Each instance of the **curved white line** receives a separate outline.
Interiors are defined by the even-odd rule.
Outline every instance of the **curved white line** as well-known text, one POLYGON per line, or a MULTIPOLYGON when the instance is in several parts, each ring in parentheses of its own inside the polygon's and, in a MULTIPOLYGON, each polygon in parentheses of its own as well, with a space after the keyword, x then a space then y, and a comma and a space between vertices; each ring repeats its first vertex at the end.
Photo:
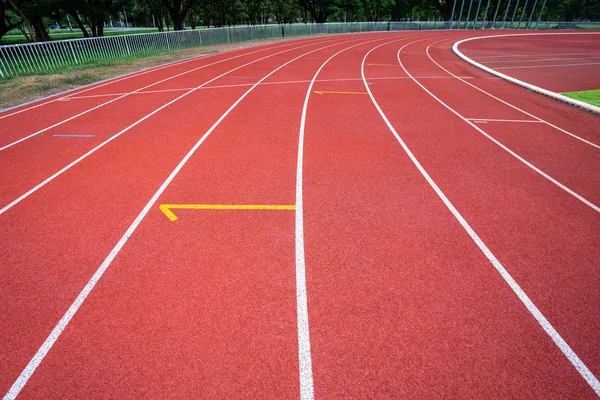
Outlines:
POLYGON ((498 97, 459 77, 454 74, 447 69, 442 66, 437 62, 433 59, 429 52, 430 47, 442 41, 438 41, 429 45, 426 49, 426 53, 428 57, 434 64, 447 73, 455 78, 479 91, 500 102, 528 116, 553 128, 587 144, 596 148, 600 149, 600 145, 594 143, 572 133, 551 123, 516 106, 498 97))
MULTIPOLYGON (((93 107, 54 124, 33 133, 4 146, 0 147, 0 152, 44 132, 61 125, 102 107, 109 104, 159 84, 195 71, 238 58, 264 51, 266 49, 262 49, 253 52, 245 53, 210 63, 199 66, 154 82, 150 84, 135 90, 124 94, 93 107)), ((294 48, 306 47, 315 44, 311 43, 302 46, 298 46, 294 48)), ((330 42, 333 40, 325 40, 320 43, 330 42)), ((285 45, 273 47, 276 49, 281 47, 285 47, 285 45)), ((69 97, 68 95, 60 99, 69 97)))
MULTIPOLYGON (((0 115, 0 119, 5 118, 46 105, 59 100, 102 87, 118 82, 156 71, 194 61, 202 58, 206 58, 244 50, 246 49, 233 49, 214 53, 204 54, 170 62, 113 77, 58 93, 0 110, 0 114, 25 106, 46 100, 48 101, 4 115, 0 115)), ((267 46, 267 48, 244 54, 252 54, 257 52, 281 47, 288 44, 282 44, 281 46, 269 47, 269 45, 258 44, 254 46, 249 46, 249 48, 267 46)), ((316 38, 300 39, 295 38, 292 40, 301 41, 316 40, 321 37, 316 38)))
MULTIPOLYGON (((275 69, 258 81, 233 103, 196 143, 179 163, 147 203, 99 267, 62 317, 33 357, 18 377, 4 397, 4 400, 12 400, 16 398, 57 340, 102 276, 128 240, 168 186, 200 146, 217 127, 246 96, 263 81, 282 68, 308 54, 330 47, 350 42, 346 41, 322 47, 305 53, 286 62, 275 69)), ((248 63, 248 65, 263 59, 295 49, 289 49, 248 63)), ((234 70, 222 74, 228 74, 234 70)), ((190 91, 178 99, 190 93, 190 91)))
MULTIPOLYGON (((325 61, 316 72, 308 86, 302 110, 299 133, 296 185, 295 242, 296 268, 296 286, 297 308, 298 342, 300 385, 300 399, 305 400, 314 400, 314 388, 310 342, 310 334, 308 314, 304 241, 303 216, 303 160, 306 119, 308 104, 312 89, 319 74, 329 61, 341 53, 352 48, 383 39, 379 38, 347 47, 334 54, 325 61)), ((397 39, 393 42, 403 39, 397 39)))
POLYGON ((153 111, 109 138, 67 165, 13 201, 7 205, 0 209, 0 215, 1 215, 44 186, 80 162, 137 125, 163 109, 216 80, 232 72, 254 63, 274 56, 280 54, 299 49, 299 48, 317 45, 320 43, 312 43, 310 44, 289 49, 274 53, 266 56, 242 65, 228 71, 216 77, 211 79, 196 87, 186 92, 178 97, 163 105, 153 111))
POLYGON ((407 71, 400 59, 400 52, 405 46, 398 51, 397 59, 400 65, 407 75, 420 87, 433 98, 447 109, 471 126, 494 143, 531 169, 577 199, 597 212, 600 212, 600 207, 591 202, 546 173, 519 155, 490 135, 478 126, 449 106, 430 91, 407 71))
POLYGON ((517 79, 497 71, 477 62, 463 54, 458 48, 461 44, 469 41, 482 39, 504 37, 523 36, 546 35, 596 35, 600 33, 588 32, 590 33, 547 33, 525 34, 514 34, 476 37, 461 40, 455 43, 452 48, 455 54, 470 64, 487 72, 508 81, 536 92, 558 100, 592 112, 600 114, 600 108, 568 97, 558 93, 550 91, 517 79))
MULTIPOLYGON (((413 163, 431 187, 467 233, 494 267, 528 310, 561 351, 567 358, 595 392, 600 396, 600 382, 560 335, 495 256, 442 191, 420 163, 399 135, 382 110, 373 95, 365 77, 364 70, 365 61, 370 52, 377 48, 373 48, 363 59, 361 69, 364 85, 375 107, 386 124, 413 163)), ((402 66, 399 55, 403 48, 413 43, 405 44, 398 52, 398 60, 402 66)))

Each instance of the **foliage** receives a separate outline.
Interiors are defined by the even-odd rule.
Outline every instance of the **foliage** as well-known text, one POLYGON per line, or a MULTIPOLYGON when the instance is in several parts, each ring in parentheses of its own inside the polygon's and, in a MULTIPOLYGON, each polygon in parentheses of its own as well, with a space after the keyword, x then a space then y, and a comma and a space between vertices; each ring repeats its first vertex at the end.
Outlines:
MULTIPOLYGON (((525 22, 531 17, 534 21, 538 18, 543 0, 536 1, 537 7, 533 10, 534 0, 523 1, 507 0, 0 0, 0 38, 17 27, 29 41, 50 40, 49 27, 59 26, 79 29, 84 36, 103 36, 105 26, 156 27, 159 31, 173 29, 178 30, 191 28, 245 24, 333 22, 427 20, 449 20, 454 9, 454 20, 465 21, 469 4, 473 3, 470 21, 492 20, 497 15, 497 21, 502 21, 506 14, 509 21, 515 14, 517 22, 523 13, 525 22), (464 9, 461 16, 460 9, 464 1, 464 9)), ((600 0, 547 0, 542 19, 567 21, 600 19, 600 0)))

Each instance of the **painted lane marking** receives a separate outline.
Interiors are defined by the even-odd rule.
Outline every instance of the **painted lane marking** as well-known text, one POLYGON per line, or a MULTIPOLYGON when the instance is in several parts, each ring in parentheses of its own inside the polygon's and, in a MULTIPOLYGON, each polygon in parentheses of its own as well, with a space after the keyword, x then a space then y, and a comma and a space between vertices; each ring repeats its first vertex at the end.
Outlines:
MULTIPOLYGON (((600 146, 594 143, 572 133, 526 111, 504 100, 457 76, 441 65, 433 59, 429 51, 430 47, 444 40, 442 40, 431 44, 427 47, 426 52, 430 60, 440 68, 451 76, 459 80, 494 99, 530 117, 542 122, 555 129, 576 139, 594 147, 600 150, 600 146)), ((460 57, 462 53, 458 51, 458 45, 464 41, 461 41, 454 43, 453 48, 454 53, 458 52, 460 57)), ((483 68, 487 68, 491 71, 495 71, 491 69, 482 65, 483 68)))
MULTIPOLYGON (((155 82, 143 87, 127 93, 86 110, 54 124, 6 145, 0 147, 0 151, 2 151, 17 144, 34 136, 35 134, 44 132, 55 127, 63 124, 104 106, 153 86, 190 73, 205 68, 241 57, 265 50, 258 50, 250 53, 246 53, 207 64, 191 69, 155 82)), ((297 47, 298 48, 309 46, 312 44, 308 44, 308 45, 297 47)), ((275 48, 284 47, 285 45, 275 47, 275 48)), ((325 42, 330 42, 330 40, 326 40, 325 42)))
POLYGON ((173 222, 179 218, 170 210, 177 209, 207 210, 295 210, 296 206, 294 205, 235 205, 213 204, 161 204, 159 207, 162 212, 173 222))
POLYGON ((97 135, 93 134, 54 134, 51 136, 56 137, 94 137, 97 135))
MULTIPOLYGON (((483 130, 478 126, 469 120, 445 103, 426 88, 417 79, 413 78, 414 82, 439 103, 458 117, 474 128, 480 133, 504 150, 518 160, 528 167, 560 188, 597 212, 600 212, 600 207, 599 207, 574 191, 561 183, 519 155, 483 130)), ((400 59, 400 49, 398 53, 398 60, 401 66, 408 76, 412 76, 406 69, 400 59)), ((539 118, 527 113, 519 109, 518 110, 538 120, 545 122, 539 118)), ((429 56, 429 48, 440 41, 432 43, 428 46, 426 51, 429 56)), ((440 68, 452 75, 451 73, 440 65, 436 63, 440 68)), ((467 82, 464 82, 476 88, 477 87, 467 82)), ((500 101, 508 105, 511 105, 501 100, 500 101)), ((431 56, 428 57, 435 63, 431 57, 431 56)), ((481 90, 483 92, 489 95, 488 93, 481 90)), ((596 147, 600 147, 599 146, 592 144, 596 147)))
POLYGON ((355 92, 335 91, 324 91, 314 90, 313 92, 320 95, 327 94, 336 94, 355 95, 366 95, 369 93, 365 92, 355 92))
POLYGON ((214 54, 204 54, 198 56, 167 63, 156 67, 151 67, 119 76, 107 79, 77 88, 28 102, 12 107, 0 111, 0 113, 9 111, 16 108, 25 106, 29 104, 38 103, 38 104, 6 114, 0 115, 0 119, 2 119, 58 101, 64 101, 76 95, 132 78, 171 67, 194 61, 214 54), (43 102, 46 98, 48 101, 43 102))
MULTIPOLYGON (((125 80, 153 72, 195 61, 203 58, 207 58, 237 51, 238 49, 228 51, 207 53, 185 59, 166 63, 161 65, 147 68, 137 71, 106 79, 87 85, 60 93, 52 95, 1 110, 0 113, 8 112, 13 109, 35 103, 39 103, 33 106, 18 110, 8 114, 0 115, 1 119, 33 109, 49 104, 64 98, 69 97, 125 80), (39 102, 46 100, 49 100, 42 103, 39 102), (58 98, 55 97, 62 96, 58 98)), ((283 44, 279 46, 270 46, 266 45, 251 46, 255 48, 262 47, 258 50, 243 54, 248 55, 267 50, 279 48, 286 46, 288 44, 283 44)), ((297 39, 296 42, 318 42, 319 38, 305 40, 297 39)))
MULTIPOLYGON (((1 215, 44 186, 95 152, 120 136, 139 124, 165 108, 194 92, 200 89, 204 86, 227 75, 232 72, 257 62, 277 55, 296 50, 303 47, 313 46, 316 45, 312 43, 307 45, 285 50, 265 56, 232 69, 209 80, 163 105, 153 111, 122 130, 70 163, 7 205, 0 209, 0 215, 1 215)), ((322 42, 315 44, 322 44, 322 42)))
MULTIPOLYGON (((458 47, 463 43, 474 40, 487 39, 494 37, 506 37, 521 36, 540 35, 542 34, 518 34, 487 36, 481 36, 464 39, 454 43, 452 47, 453 52, 465 61, 474 66, 487 72, 492 75, 496 76, 513 83, 526 88, 530 90, 558 100, 598 114, 600 114, 600 107, 595 106, 563 95, 520 80, 493 69, 475 61, 462 53, 458 47)), ((590 33, 572 32, 566 33, 544 33, 543 35, 597 35, 598 33, 594 32, 590 33)))
MULTIPOLYGON (((384 113, 375 99, 367 84, 365 86, 371 99, 380 115, 390 130, 418 170, 438 196, 478 247, 532 315, 543 329, 591 387, 595 390, 596 394, 600 395, 600 383, 583 362, 560 335, 532 301, 486 245, 426 171, 397 132, 384 113)), ((368 52, 363 59, 362 69, 363 81, 367 81, 364 74, 364 63, 370 52, 368 52)), ((403 66, 400 59, 400 53, 403 48, 411 44, 411 42, 401 47, 397 54, 399 63, 403 66)))
POLYGON ((486 61, 485 64, 500 63, 504 63, 535 62, 549 61, 562 60, 580 60, 583 58, 587 59, 591 59, 600 58, 600 56, 591 56, 587 57, 575 57, 553 58, 538 59, 528 60, 506 60, 486 61))
MULTIPOLYGON (((264 80, 282 68, 308 54, 328 48, 356 40, 349 40, 328 45, 305 53, 284 63, 265 76, 237 99, 205 133, 188 152, 154 194, 116 244, 56 325, 6 394, 3 400, 14 400, 18 395, 60 336, 64 330, 120 251, 165 190, 180 171, 201 145, 238 104, 264 80)), ((237 67, 222 74, 203 84, 210 82, 246 66, 270 57, 298 49, 297 47, 266 56, 237 67)), ((192 92, 190 91, 156 110, 138 122, 143 120, 192 92)), ((302 47, 313 46, 316 44, 312 43, 302 47)), ((136 125, 134 122, 128 129, 136 125)))
POLYGON ((600 64, 600 62, 595 62, 591 63, 583 63, 565 64, 543 65, 522 66, 500 67, 495 67, 494 69, 500 70, 513 69, 517 69, 538 68, 561 67, 581 66, 592 65, 596 65, 600 64))
MULTIPOLYGON (((123 95, 128 93, 137 95, 144 94, 162 93, 182 91, 192 90, 194 88, 177 88, 173 89, 153 90, 134 92, 126 92, 81 96, 75 96, 70 98, 71 100, 76 99, 83 99, 101 97, 113 97, 123 95)), ((241 87, 248 87, 254 85, 251 83, 245 83, 243 84, 218 85, 202 87, 201 90, 228 88, 241 87)), ((311 80, 295 80, 291 81, 286 81, 264 82, 260 85, 282 85, 304 83, 309 83, 311 80)), ((338 82, 359 81, 363 80, 360 78, 343 78, 339 79, 321 79, 315 82, 338 82)), ((392 80, 411 79, 406 76, 401 76, 399 77, 379 77, 369 78, 372 80, 392 80)), ((419 76, 418 79, 454 79, 450 76, 419 76)), ((473 79, 473 76, 462 76, 461 79, 473 79)), ((488 80, 501 79, 494 77, 489 77, 488 80)))
POLYGON ((472 121, 476 123, 497 122, 503 122, 524 123, 543 123, 543 121, 535 120, 520 120, 500 119, 496 119, 476 118, 466 118, 467 120, 472 121))
POLYGON ((312 363, 307 298, 306 271, 304 238, 303 217, 303 163, 304 141, 307 110, 310 96, 317 77, 327 63, 340 53, 357 46, 376 41, 372 40, 351 46, 341 50, 330 57, 319 67, 308 86, 303 106, 299 130, 297 167, 296 176, 296 201, 295 226, 296 284, 297 315, 298 335, 298 346, 300 381, 300 400, 314 400, 314 386, 312 368, 312 363))
MULTIPOLYGON (((559 57, 563 55, 569 56, 576 55, 591 55, 600 54, 595 52, 591 53, 587 52, 589 53, 574 53, 554 54, 556 53, 550 54, 538 54, 534 53, 530 54, 506 55, 502 55, 486 56, 471 57, 472 59, 493 58, 498 59, 496 58, 513 57, 559 57)), ((486 61, 481 61, 484 62, 486 61)))

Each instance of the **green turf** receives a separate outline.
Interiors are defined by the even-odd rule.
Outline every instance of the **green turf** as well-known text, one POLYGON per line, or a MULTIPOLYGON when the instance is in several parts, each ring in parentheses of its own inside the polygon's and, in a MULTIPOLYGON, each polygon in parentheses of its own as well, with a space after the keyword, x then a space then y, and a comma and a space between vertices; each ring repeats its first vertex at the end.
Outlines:
POLYGON ((596 106, 600 106, 600 90, 590 90, 586 91, 572 92, 566 92, 562 95, 596 106))

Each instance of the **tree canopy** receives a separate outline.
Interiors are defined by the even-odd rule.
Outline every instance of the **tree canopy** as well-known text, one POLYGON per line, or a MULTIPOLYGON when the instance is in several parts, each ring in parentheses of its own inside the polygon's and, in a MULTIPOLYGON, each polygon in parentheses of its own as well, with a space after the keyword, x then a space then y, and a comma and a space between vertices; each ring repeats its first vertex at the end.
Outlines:
MULTIPOLYGON (((31 41, 50 41, 49 27, 64 27, 80 29, 84 37, 104 35, 104 27, 111 26, 157 27, 159 31, 166 29, 179 30, 204 26, 221 26, 243 24, 333 22, 427 20, 450 20, 455 0, 0 0, 0 38, 11 30, 18 29, 31 41)), ((570 21, 577 19, 600 20, 600 0, 547 0, 543 19, 570 21)), ((478 16, 471 13, 470 20, 486 18, 490 20, 494 11, 501 18, 505 13, 509 0, 490 0, 488 14, 484 15, 487 1, 483 0, 478 16)), ((461 20, 465 21, 467 5, 473 1, 473 11, 481 0, 464 0, 466 5, 461 20)), ((456 0, 454 21, 458 19, 461 0, 456 0)), ((541 9, 541 0, 532 17, 537 18, 541 9)), ((520 2, 516 15, 522 15, 524 2, 520 2)), ((532 2, 524 13, 529 18, 532 2)), ((515 2, 513 1, 508 16, 514 12, 515 2)))

